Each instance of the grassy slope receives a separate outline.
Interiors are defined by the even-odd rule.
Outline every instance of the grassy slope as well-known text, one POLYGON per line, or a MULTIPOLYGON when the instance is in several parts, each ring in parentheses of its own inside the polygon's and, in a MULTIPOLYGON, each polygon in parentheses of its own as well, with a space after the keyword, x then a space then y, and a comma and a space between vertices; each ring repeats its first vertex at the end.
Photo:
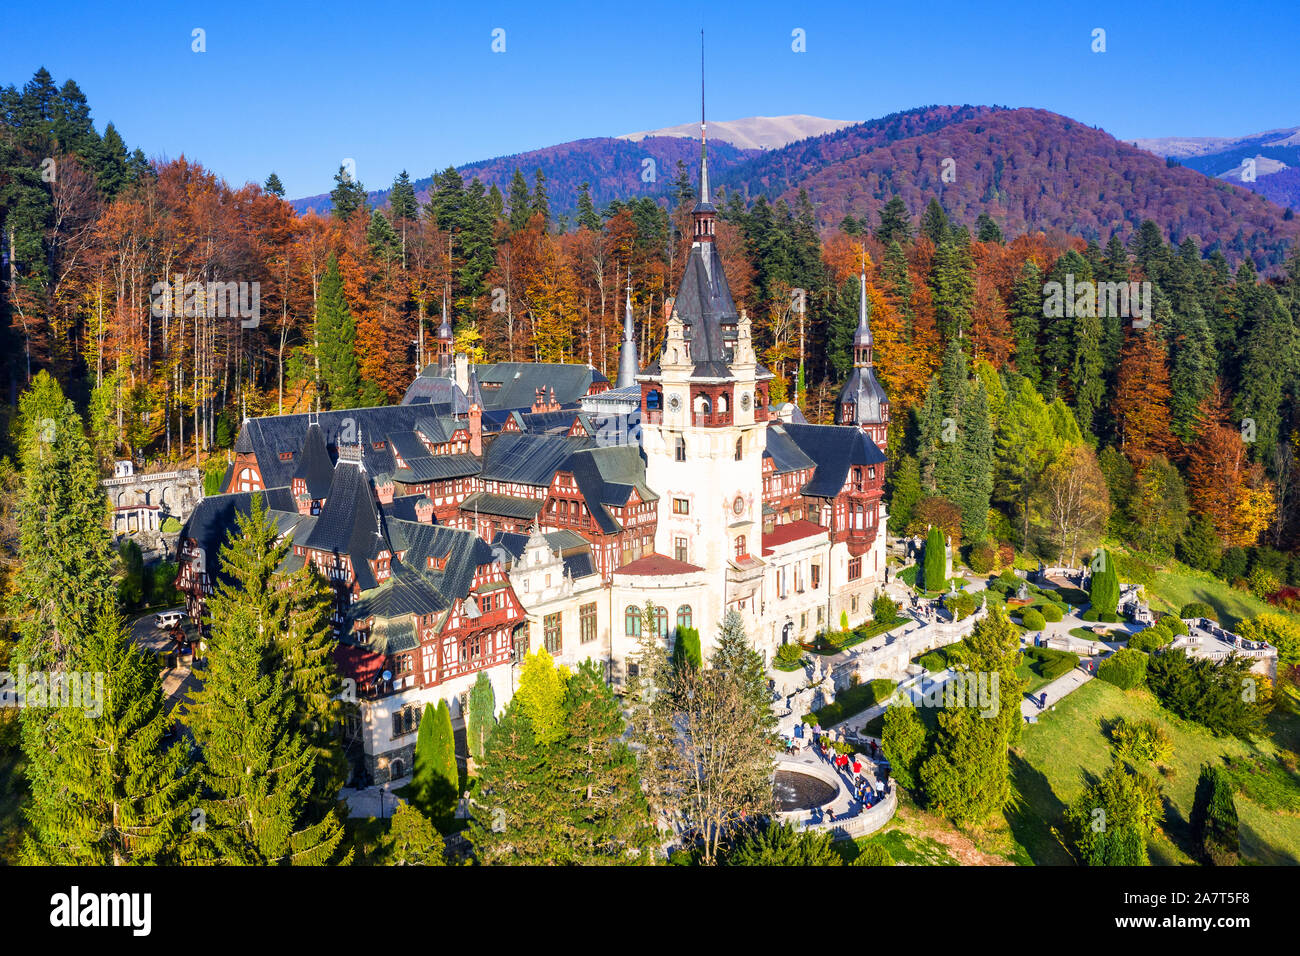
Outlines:
MULTIPOLYGON (((1101 681, 1092 681, 1067 697, 1035 725, 1025 728, 1018 757, 1013 761, 1017 799, 1006 815, 1017 840, 1037 863, 1067 863, 1069 857, 1050 829, 1059 824, 1066 805, 1084 789, 1084 774, 1100 775, 1109 761, 1109 746, 1100 725, 1102 718, 1152 718, 1162 724, 1175 743, 1170 775, 1158 775, 1166 796, 1166 818, 1162 832, 1148 846, 1154 864, 1185 864, 1191 862, 1189 818, 1200 765, 1229 756, 1276 753, 1278 743, 1290 747, 1300 735, 1300 718, 1275 716, 1269 720, 1273 736, 1249 744, 1230 738, 1214 738, 1209 732, 1159 709, 1149 691, 1123 692, 1101 681)), ((1300 799, 1289 813, 1269 811, 1238 795, 1242 851, 1246 861, 1274 864, 1300 864, 1300 799)), ((1296 781, 1295 794, 1300 798, 1300 781, 1296 781)))
POLYGON ((1145 589, 1153 610, 1175 612, 1185 604, 1194 601, 1202 601, 1211 605, 1219 614, 1221 623, 1230 628, 1239 621, 1266 612, 1289 614, 1246 592, 1234 589, 1225 582, 1211 575, 1179 566, 1175 569, 1157 573, 1154 583, 1145 589))

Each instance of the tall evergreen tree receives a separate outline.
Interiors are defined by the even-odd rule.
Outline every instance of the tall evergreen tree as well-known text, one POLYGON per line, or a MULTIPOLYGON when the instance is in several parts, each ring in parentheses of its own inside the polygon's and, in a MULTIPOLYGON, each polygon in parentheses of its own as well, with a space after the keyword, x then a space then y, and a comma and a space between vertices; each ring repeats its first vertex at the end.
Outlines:
POLYGON ((335 217, 345 222, 355 213, 367 205, 367 196, 364 186, 352 176, 346 167, 341 164, 334 178, 335 186, 331 193, 332 212, 335 217))
POLYGON ((511 232, 516 233, 525 228, 531 215, 531 201, 527 182, 520 170, 516 168, 510 182, 508 192, 509 222, 511 232))
POLYGON ((467 744, 470 755, 478 762, 483 760, 487 742, 496 723, 495 693, 485 671, 480 671, 470 692, 466 729, 467 744))
POLYGON ((395 223, 415 220, 418 216, 419 209, 414 187, 405 168, 398 175, 393 182, 389 196, 390 211, 392 218, 395 223))
POLYGON ((584 181, 580 186, 577 209, 577 220, 579 227, 599 232, 601 228, 600 218, 596 211, 590 195, 590 184, 584 181))
POLYGON ((911 221, 907 208, 901 197, 893 195, 880 210, 880 223, 874 233, 876 239, 887 247, 892 243, 907 243, 911 238, 911 221))
POLYGON ((160 675, 155 661, 137 646, 131 633, 115 610, 103 610, 93 632, 82 636, 74 666, 88 684, 95 674, 93 688, 82 685, 82 700, 75 700, 42 744, 58 758, 49 763, 49 775, 33 788, 24 855, 27 863, 49 865, 116 865, 178 863, 187 859, 197 778, 184 741, 168 739, 174 720, 166 713, 160 675))
MULTIPOLYGON (((199 836, 204 857, 225 864, 263 865, 272 864, 319 865, 332 861, 344 832, 332 808, 322 816, 312 806, 316 759, 311 742, 301 730, 291 683, 286 681, 275 638, 283 620, 283 607, 260 583, 267 574, 264 543, 237 539, 223 551, 223 580, 208 599, 211 627, 205 680, 189 711, 189 726, 203 753, 202 777, 206 794, 200 805, 206 817, 199 836)), ((257 534, 264 521, 255 518, 249 526, 257 534)))
POLYGON ((412 786, 418 806, 442 827, 449 825, 459 797, 459 774, 455 753, 455 744, 449 708, 444 698, 436 706, 426 705, 421 716, 415 750, 412 786))
POLYGON ((264 191, 279 198, 283 198, 285 194, 285 188, 282 182, 276 173, 272 171, 266 180, 263 186, 264 191))
POLYGON ((320 284, 315 320, 316 353, 319 366, 319 377, 327 407, 337 409, 358 407, 361 402, 361 381, 355 349, 356 324, 345 297, 337 259, 332 253, 326 263, 326 270, 320 284))
POLYGON ((921 234, 929 238, 937 248, 947 237, 951 226, 947 215, 937 198, 931 197, 922 215, 920 229, 921 234))

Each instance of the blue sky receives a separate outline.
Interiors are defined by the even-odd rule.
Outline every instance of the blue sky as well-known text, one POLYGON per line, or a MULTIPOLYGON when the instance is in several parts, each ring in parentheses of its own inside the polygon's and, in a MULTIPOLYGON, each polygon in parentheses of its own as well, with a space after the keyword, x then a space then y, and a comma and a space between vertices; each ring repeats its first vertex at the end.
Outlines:
POLYGON ((393 2, 128 0, 124 4, 71 1, 28 5, 0 31, 0 84, 22 84, 42 64, 61 82, 73 77, 88 96, 98 128, 113 120, 129 145, 153 157, 190 156, 236 184, 278 171, 290 197, 326 192, 342 158, 354 158, 359 179, 370 188, 386 186, 403 167, 416 178, 447 166, 590 136, 612 135, 692 121, 698 112, 698 30, 707 30, 709 115, 716 119, 800 113, 859 121, 919 105, 960 103, 1041 106, 1120 136, 1235 135, 1300 124, 1300 5, 1293 0, 1261 0, 1240 6, 1205 0, 1147 3, 1004 2, 1000 3, 893 2, 597 3, 399 3, 393 2), (1106 53, 1091 52, 1093 28, 1106 30, 1106 53), (492 53, 492 29, 505 29, 505 53, 492 53), (193 29, 206 31, 206 53, 191 51, 193 29), (794 29, 804 30, 807 52, 792 52, 794 29))

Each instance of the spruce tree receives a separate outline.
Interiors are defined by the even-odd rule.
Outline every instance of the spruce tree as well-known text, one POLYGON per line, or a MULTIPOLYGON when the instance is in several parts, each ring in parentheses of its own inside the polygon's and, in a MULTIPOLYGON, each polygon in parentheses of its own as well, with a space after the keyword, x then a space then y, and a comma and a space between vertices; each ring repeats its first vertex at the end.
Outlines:
POLYGON ((272 171, 265 182, 263 188, 266 193, 273 195, 279 198, 283 198, 285 194, 285 188, 282 182, 276 173, 272 171))
POLYGON ((1043 280, 1037 265, 1031 260, 1025 263, 1012 288, 1009 310, 1014 347, 1013 354, 1016 369, 1036 387, 1041 381, 1038 350, 1039 335, 1043 319, 1043 280))
POLYGON ((751 707, 753 724, 756 733, 761 735, 775 733, 776 720, 772 710, 772 694, 769 689, 765 666, 761 655, 752 645, 745 630, 743 617, 733 607, 724 616, 716 646, 710 661, 710 667, 727 675, 751 707))
POLYGON ((413 185, 406 170, 402 170, 394 180, 389 196, 389 204, 392 220, 396 223, 412 221, 418 218, 418 203, 413 185))
POLYGON ((892 243, 905 243, 911 239, 911 221, 907 208, 901 197, 893 195, 880 210, 880 223, 874 234, 877 240, 887 247, 892 243))
POLYGON ((367 196, 364 186, 350 174, 346 167, 341 164, 334 177, 335 187, 331 192, 332 212, 335 217, 345 222, 355 213, 367 205, 367 196))
POLYGON ((260 494, 221 554, 223 579, 208 600, 211 629, 205 679, 189 711, 190 727, 203 753, 202 777, 207 794, 202 803, 208 821, 200 840, 205 856, 223 863, 319 865, 331 861, 344 832, 331 806, 338 790, 334 780, 323 794, 316 789, 318 757, 327 728, 309 726, 310 715, 321 712, 311 702, 330 690, 329 667, 322 659, 323 638, 317 632, 320 598, 300 594, 301 585, 272 580, 285 546, 275 544, 274 524, 267 519, 260 494))
POLYGON ((579 227, 591 230, 596 233, 601 231, 601 221, 596 211, 589 192, 589 183, 583 182, 580 187, 577 210, 577 220, 579 227))
POLYGON ((937 198, 931 197, 922 215, 920 226, 920 233, 930 239, 937 248, 945 239, 948 235, 950 224, 946 213, 937 198))
POLYGON ((625 863, 635 860, 648 863, 655 836, 654 822, 640 786, 636 758, 622 739, 626 726, 620 703, 606 682, 599 664, 587 659, 568 680, 565 698, 565 736, 556 744, 553 762, 558 810, 564 817, 565 862, 588 865, 625 863))
POLYGON ((355 349, 356 325, 344 295, 342 280, 336 256, 331 253, 327 261, 326 270, 320 284, 315 317, 316 354, 319 365, 319 383, 325 394, 326 407, 337 409, 355 408, 361 404, 361 381, 355 349))
POLYGON ((389 828, 380 845, 381 858, 387 866, 445 866, 445 845, 442 837, 430 820, 416 808, 408 804, 400 804, 392 816, 389 828))
POLYGON ((1000 810, 1011 797, 1009 749, 1018 742, 1021 721, 1020 706, 1024 685, 1015 672, 1020 658, 1019 630, 1011 623, 1004 609, 996 608, 978 622, 965 644, 965 680, 986 682, 973 703, 968 692, 940 711, 932 755, 921 765, 920 778, 930 808, 962 825, 983 823, 1000 810))
POLYGON ((531 215, 531 202, 527 182, 521 171, 516 168, 511 179, 508 190, 509 223, 511 232, 516 233, 525 228, 531 215))
POLYGON ((56 721, 42 744, 56 758, 49 762, 49 775, 33 787, 24 853, 26 863, 44 865, 115 865, 181 863, 188 858, 197 777, 184 740, 169 739, 174 720, 166 711, 157 659, 141 650, 115 610, 103 610, 93 632, 81 636, 75 666, 79 674, 95 675, 95 685, 82 684, 82 697, 56 721))

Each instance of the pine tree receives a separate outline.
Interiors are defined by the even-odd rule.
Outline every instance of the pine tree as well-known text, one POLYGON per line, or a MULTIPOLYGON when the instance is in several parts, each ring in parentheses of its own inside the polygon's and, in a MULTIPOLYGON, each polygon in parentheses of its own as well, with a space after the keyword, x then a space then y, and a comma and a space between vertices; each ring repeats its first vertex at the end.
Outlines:
POLYGON ((880 223, 874 234, 877 240, 887 247, 892 243, 905 243, 911 240, 911 221, 907 208, 901 197, 893 195, 880 211, 880 223))
POLYGON ((620 703, 606 682, 599 664, 587 659, 568 680, 565 698, 564 735, 556 745, 553 761, 558 811, 565 820, 565 862, 587 865, 627 863, 630 858, 648 862, 655 835, 653 820, 640 786, 636 759, 622 738, 626 727, 620 703))
POLYGON ((968 399, 963 404, 958 430, 957 455, 955 460, 960 469, 959 482, 953 500, 962 510, 962 534, 964 540, 973 543, 982 540, 986 532, 988 511, 993 484, 993 443, 987 394, 983 380, 977 376, 968 383, 968 399))
POLYGON ((724 616, 715 650, 710 660, 710 666, 733 681, 751 708, 753 725, 760 734, 770 735, 776 731, 776 721, 772 711, 772 694, 768 687, 766 668, 761 654, 755 650, 746 633, 742 616, 734 609, 729 609, 724 616))
POLYGON ((919 782, 919 766, 925 750, 927 731, 910 700, 887 708, 884 713, 881 734, 881 746, 890 764, 890 774, 900 784, 909 789, 915 789, 919 782))
POLYGON ((509 223, 511 232, 516 233, 527 227, 528 221, 531 216, 531 202, 527 182, 521 171, 516 168, 510 182, 508 190, 509 223))
POLYGON ((393 182, 389 196, 390 210, 393 222, 398 223, 415 220, 418 216, 418 203, 413 185, 406 170, 402 170, 393 182))
POLYGON ((487 741, 496 723, 495 707, 495 694, 490 680, 485 671, 480 671, 470 692, 466 729, 467 745, 471 756, 477 761, 483 761, 487 741))
POLYGON ((324 652, 322 601, 320 586, 308 590, 308 578, 276 579, 275 572, 287 545, 277 544, 275 524, 267 518, 263 498, 258 494, 221 553, 223 579, 208 600, 211 630, 205 680, 189 711, 190 728, 203 753, 202 778, 209 796, 201 802, 207 821, 200 840, 204 855, 221 863, 318 865, 331 861, 344 834, 332 808, 340 779, 334 773, 322 793, 316 789, 321 750, 328 750, 328 726, 312 725, 312 717, 330 705, 319 700, 333 691, 332 661, 324 652))
POLYGON ((1043 282, 1041 274, 1033 260, 1026 262, 1012 289, 1009 309, 1014 345, 1014 359, 1016 368, 1032 385, 1037 386, 1041 381, 1041 371, 1039 366, 1038 343, 1043 316, 1043 282))
POLYGON ((1233 406, 1239 420, 1253 422, 1252 458, 1257 461, 1270 461, 1280 436, 1283 402, 1289 383, 1293 383, 1300 360, 1300 336, 1291 315, 1272 288, 1262 287, 1248 315, 1245 338, 1241 344, 1239 387, 1233 406))
POLYGON ((950 225, 949 218, 937 198, 931 197, 922 215, 920 230, 921 234, 929 238, 936 248, 940 246, 948 236, 950 225))
POLYGON ((589 183, 584 182, 580 184, 577 211, 577 220, 579 227, 591 230, 596 233, 601 231, 601 222, 590 196, 589 183))
POLYGON ((326 270, 320 284, 315 320, 316 351, 320 372, 320 382, 326 397, 327 407, 338 409, 355 408, 361 404, 361 385, 355 348, 356 324, 345 297, 337 259, 332 253, 326 263, 326 270))
POLYGON ((279 198, 283 198, 285 194, 285 188, 282 182, 276 173, 272 171, 265 182, 263 188, 266 193, 273 195, 279 198))
POLYGON ((890 479, 891 485, 888 512, 889 530, 896 535, 905 533, 912 522, 916 508, 922 497, 919 466, 916 458, 909 455, 903 457, 890 479))
POLYGON ((1021 721, 1020 702, 1024 686, 1015 671, 1020 657, 1019 632, 1001 608, 995 608, 976 625, 965 646, 966 680, 987 680, 987 691, 981 691, 974 707, 968 693, 940 712, 932 755, 921 765, 920 776, 929 807, 963 825, 984 823, 1011 799, 1009 749, 1018 742, 1021 721))
POLYGON ((184 741, 168 740, 174 720, 166 713, 159 671, 153 658, 140 650, 116 610, 103 610, 93 632, 83 636, 75 666, 88 682, 95 674, 93 689, 82 684, 82 698, 69 707, 42 744, 57 758, 50 763, 50 773, 33 788, 24 854, 29 865, 116 865, 178 863, 186 859, 197 778, 184 741))
POLYGON ((543 232, 549 231, 550 225, 550 215, 549 198, 545 187, 546 177, 541 169, 537 168, 535 172, 533 193, 529 207, 530 217, 539 215, 542 226, 543 232))
POLYGON ((1002 243, 1004 239, 1002 231, 994 220, 986 212, 981 212, 976 220, 977 241, 984 242, 1002 243))
POLYGON ((334 177, 335 187, 331 192, 332 212, 335 217, 346 222, 359 210, 367 206, 367 196, 363 185, 351 175, 345 166, 341 164, 334 177))
POLYGON ((201 774, 207 796, 199 803, 204 815, 200 838, 203 857, 214 862, 237 865, 323 865, 334 858, 344 832, 332 809, 317 823, 308 822, 315 759, 302 735, 293 730, 293 713, 288 691, 272 661, 265 609, 241 601, 234 588, 223 586, 209 599, 212 627, 204 686, 195 693, 188 724, 204 754, 201 774))
POLYGON ((1172 358, 1170 377, 1170 427, 1175 436, 1186 444, 1193 440, 1198 420, 1198 409, 1214 388, 1217 363, 1212 336, 1203 311, 1198 304, 1191 303, 1187 310, 1176 317, 1170 331, 1172 358))
POLYGON ((412 788, 417 806, 441 826, 449 825, 459 797, 459 773, 455 756, 455 746, 449 708, 445 700, 439 700, 438 706, 426 705, 421 716, 415 749, 412 788))
POLYGON ((416 808, 408 804, 400 804, 392 816, 388 832, 381 842, 381 853, 384 863, 393 866, 444 866, 445 842, 430 820, 416 808))
POLYGON ((941 337, 946 340, 966 334, 970 329, 974 304, 974 265, 968 232, 963 227, 950 233, 945 230, 942 240, 937 241, 936 251, 929 281, 938 325, 941 337))

